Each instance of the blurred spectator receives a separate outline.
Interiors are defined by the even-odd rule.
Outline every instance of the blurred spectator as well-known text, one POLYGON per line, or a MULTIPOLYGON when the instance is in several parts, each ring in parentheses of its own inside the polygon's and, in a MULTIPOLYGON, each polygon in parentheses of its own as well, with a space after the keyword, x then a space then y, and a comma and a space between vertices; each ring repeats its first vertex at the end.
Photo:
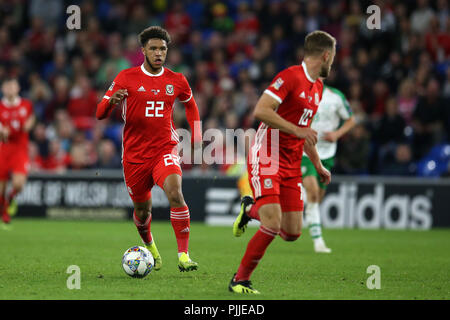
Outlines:
POLYGON ((373 96, 371 97, 369 106, 367 111, 371 115, 373 120, 378 120, 385 112, 386 106, 386 102, 389 96, 389 90, 387 85, 385 81, 381 80, 377 80, 373 85, 373 96))
POLYGON ((61 147, 61 143, 58 139, 50 140, 49 147, 49 152, 48 156, 41 160, 42 165, 42 169, 56 173, 64 173, 67 168, 70 165, 71 161, 69 154, 64 151, 61 147))
POLYGON ((442 32, 440 28, 439 21, 437 17, 433 16, 430 20, 427 33, 425 34, 425 38, 426 48, 431 57, 432 60, 436 62, 442 62, 450 57, 450 35, 446 30, 442 32))
POLYGON ((90 16, 87 20, 87 27, 84 33, 84 28, 80 36, 83 36, 83 39, 80 39, 80 45, 82 50, 86 50, 87 48, 91 48, 100 51, 107 49, 107 39, 106 35, 102 32, 99 20, 95 16, 90 16))
MULTIPOLYGON (((184 6, 182 1, 175 1, 171 9, 167 14, 164 23, 167 30, 171 36, 172 40, 177 43, 182 44, 186 42, 189 38, 189 33, 191 28, 192 22, 191 18, 185 11, 184 6)), ((140 31, 135 31, 136 34, 142 30, 148 26, 143 26, 143 28, 139 29, 140 31)))
POLYGON ((361 6, 360 1, 356 0, 352 0, 350 3, 349 7, 349 11, 344 20, 345 27, 346 26, 350 28, 359 28, 359 27, 363 22, 365 20, 361 10, 361 6))
POLYGON ((130 20, 129 18, 127 22, 126 33, 129 34, 138 34, 143 30, 149 26, 150 19, 149 18, 149 14, 146 8, 143 4, 137 3, 131 9, 130 20))
POLYGON ((85 76, 81 76, 76 79, 73 87, 70 92, 70 96, 67 108, 68 112, 70 116, 73 120, 76 128, 82 130, 86 130, 90 129, 94 126, 95 120, 94 116, 95 114, 97 103, 97 94, 95 90, 91 87, 91 83, 89 79, 85 76))
POLYGON ((51 98, 52 93, 47 83, 43 81, 37 73, 30 74, 29 81, 31 86, 29 94, 30 99, 33 101, 33 110, 36 117, 38 121, 44 121, 46 110, 47 105, 51 98))
POLYGON ((343 23, 341 18, 342 14, 341 9, 341 3, 337 1, 336 2, 330 3, 328 7, 328 13, 326 21, 323 25, 322 29, 327 32, 329 33, 336 38, 339 43, 341 38, 341 36, 340 38, 343 23))
MULTIPOLYGON (((141 65, 144 61, 144 57, 141 50, 140 44, 139 44, 137 36, 135 34, 131 34, 127 36, 126 41, 126 47, 124 53, 124 55, 128 62, 131 67, 137 66, 141 65)), ((173 54, 172 50, 171 52, 171 56, 173 54)))
POLYGON ((308 1, 306 5, 306 29, 308 33, 319 29, 323 22, 322 20, 322 16, 320 14, 320 2, 318 1, 308 1))
POLYGON ((430 21, 434 15, 434 11, 432 9, 429 5, 429 1, 427 0, 417 0, 417 8, 412 12, 411 19, 411 24, 413 31, 420 33, 424 33, 429 25, 430 21))
POLYGON ((337 156, 337 171, 346 174, 367 174, 368 170, 370 146, 370 139, 369 134, 363 124, 356 124, 352 130, 340 140, 337 156))
POLYGON ((87 148, 85 144, 79 143, 81 144, 75 144, 71 147, 70 156, 71 161, 69 167, 69 168, 73 170, 88 169, 89 167, 89 161, 88 157, 87 148))
POLYGON ((97 147, 93 142, 92 140, 87 139, 84 144, 85 148, 87 165, 88 168, 93 168, 98 161, 98 152, 97 147))
POLYGON ((107 169, 116 169, 121 168, 121 160, 116 150, 114 143, 110 140, 105 139, 100 142, 98 146, 98 159, 94 167, 100 168, 107 169))
MULTIPOLYGON (((190 71, 190 69, 183 59, 182 52, 177 48, 173 48, 168 55, 167 62, 167 67, 174 71, 175 72, 179 72, 183 73, 186 77, 189 77, 190 71)), ((139 55, 142 57, 142 54, 139 55)))
POLYGON ((433 144, 441 141, 442 137, 443 121, 445 121, 445 107, 444 100, 440 94, 439 82, 435 79, 430 79, 427 86, 426 96, 420 98, 413 114, 413 121, 412 123, 414 131, 415 159, 418 159, 424 155, 430 149, 433 144))
POLYGON ((53 60, 49 62, 44 65, 43 70, 44 79, 51 84, 56 84, 56 78, 62 76, 70 77, 70 67, 68 64, 67 54, 61 50, 54 53, 53 60))
POLYGON ((121 71, 125 69, 130 67, 129 61, 124 57, 121 45, 122 37, 118 34, 114 34, 110 36, 109 42, 108 53, 108 57, 106 61, 102 64, 96 76, 96 80, 98 84, 111 83, 117 74, 121 71))
POLYGON ((237 5, 237 11, 236 22, 234 32, 243 32, 246 36, 247 40, 252 43, 257 39, 258 33, 260 29, 260 23, 257 18, 255 13, 251 11, 249 7, 249 3, 245 1, 239 1, 237 5))
POLYGON ((411 79, 407 78, 400 83, 400 85, 397 98, 398 108, 400 114, 405 121, 407 125, 410 125, 412 120, 412 116, 416 106, 417 102, 417 97, 414 86, 414 82, 411 79))
POLYGON ((410 176, 414 175, 416 171, 416 167, 412 160, 412 152, 410 146, 406 144, 400 144, 396 145, 393 152, 386 155, 380 165, 380 174, 387 175, 410 176))
POLYGON ((403 66, 400 53, 394 50, 390 55, 388 61, 382 66, 381 75, 388 85, 390 92, 396 92, 398 87, 402 80, 407 74, 407 69, 403 66))
POLYGON ((437 0, 437 15, 439 22, 441 31, 446 31, 448 22, 449 14, 449 7, 448 0, 437 0))
POLYGON ((61 75, 56 78, 54 82, 53 93, 53 97, 48 104, 45 111, 45 122, 48 123, 54 120, 55 114, 60 110, 65 110, 69 102, 69 93, 70 85, 67 77, 61 75))
POLYGON ((234 28, 234 22, 232 18, 228 15, 228 9, 226 5, 220 2, 216 2, 218 3, 213 4, 210 10, 211 12, 212 18, 211 25, 213 29, 220 32, 227 33, 231 32, 234 28))
POLYGON ((48 156, 49 152, 49 142, 46 135, 46 128, 44 124, 39 122, 37 122, 34 127, 31 133, 31 138, 35 143, 38 151, 38 155, 42 158, 44 158, 48 156))
POLYGON ((29 164, 29 171, 30 173, 34 173, 39 172, 43 170, 42 159, 40 155, 39 156, 39 151, 38 147, 36 143, 32 141, 31 140, 28 146, 29 164))
POLYGON ((291 50, 297 47, 299 47, 303 46, 305 38, 307 34, 305 23, 305 20, 303 16, 299 14, 298 14, 293 17, 292 22, 291 28, 291 33, 289 41, 292 46, 291 50))
POLYGON ((406 125, 405 121, 399 113, 396 99, 391 97, 388 100, 386 104, 386 111, 376 125, 374 135, 375 140, 377 141, 380 146, 382 146, 388 143, 393 142, 398 143, 405 139, 404 132, 406 125))
POLYGON ((67 152, 69 152, 75 132, 75 128, 73 124, 72 120, 66 110, 60 109, 55 112, 55 118, 51 128, 53 131, 53 137, 54 139, 58 138, 60 140, 62 149, 67 152))

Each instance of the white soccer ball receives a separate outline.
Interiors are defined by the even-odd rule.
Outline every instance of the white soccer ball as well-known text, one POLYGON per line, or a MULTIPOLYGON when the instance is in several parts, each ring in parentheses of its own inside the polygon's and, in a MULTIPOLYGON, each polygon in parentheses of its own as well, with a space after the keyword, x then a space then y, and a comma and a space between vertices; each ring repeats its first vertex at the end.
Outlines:
POLYGON ((146 276, 150 273, 153 268, 154 264, 154 259, 152 255, 149 250, 144 247, 140 246, 135 246, 126 250, 123 255, 122 261, 122 265, 123 269, 127 275, 138 278, 142 278, 146 276))

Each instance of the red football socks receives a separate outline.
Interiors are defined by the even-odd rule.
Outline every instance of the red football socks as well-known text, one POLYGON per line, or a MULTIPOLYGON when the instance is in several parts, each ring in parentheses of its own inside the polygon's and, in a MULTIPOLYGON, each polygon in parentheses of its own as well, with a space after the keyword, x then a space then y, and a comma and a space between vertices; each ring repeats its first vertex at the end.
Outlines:
POLYGON ((176 237, 178 248, 179 253, 183 252, 187 253, 188 249, 190 229, 190 215, 188 207, 184 205, 184 207, 175 208, 171 208, 170 215, 171 223, 176 237))
POLYGON ((16 196, 19 192, 17 189, 13 188, 8 195, 7 200, 8 203, 12 203, 11 202, 16 196))
POLYGON ((248 212, 245 213, 250 217, 250 218, 255 219, 259 221, 260 221, 260 219, 258 213, 258 209, 256 205, 257 204, 253 204, 248 212))
POLYGON ((152 215, 150 212, 146 220, 143 223, 136 215, 134 211, 133 213, 133 219, 139 233, 143 241, 146 245, 151 243, 153 241, 152 236, 150 229, 151 225, 152 215))
POLYGON ((261 225, 259 229, 251 239, 248 244, 246 251, 241 261, 239 268, 235 277, 235 281, 249 280, 252 273, 257 266, 260 260, 263 256, 267 248, 275 237, 277 236, 278 232, 275 232, 261 225))
POLYGON ((0 196, 0 211, 2 215, 2 221, 5 223, 9 223, 10 221, 10 217, 8 213, 7 212, 7 204, 6 200, 4 196, 0 196))

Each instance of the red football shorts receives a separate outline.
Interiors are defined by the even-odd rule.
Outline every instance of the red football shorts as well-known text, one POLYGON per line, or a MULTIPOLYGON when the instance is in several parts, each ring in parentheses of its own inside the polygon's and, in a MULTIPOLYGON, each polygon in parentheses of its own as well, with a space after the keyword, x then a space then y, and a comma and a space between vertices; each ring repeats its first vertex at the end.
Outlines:
POLYGON ((124 178, 128 193, 134 202, 145 202, 150 199, 152 187, 156 184, 163 189, 163 184, 168 175, 175 174, 182 175, 179 157, 174 150, 173 152, 169 153, 164 152, 150 159, 144 163, 130 163, 123 160, 123 166, 124 178))
POLYGON ((286 171, 291 172, 293 170, 278 169, 275 173, 267 174, 262 174, 264 166, 260 163, 253 164, 248 161, 247 166, 249 181, 253 194, 253 195, 258 207, 270 203, 279 203, 283 212, 303 211, 303 201, 301 189, 302 181, 300 166, 298 166, 299 174, 294 176, 285 175, 286 171))
POLYGON ((10 148, 4 145, 0 145, 0 180, 5 181, 9 180, 11 173, 16 174, 21 174, 28 175, 29 164, 28 149, 26 146, 19 148, 10 148))

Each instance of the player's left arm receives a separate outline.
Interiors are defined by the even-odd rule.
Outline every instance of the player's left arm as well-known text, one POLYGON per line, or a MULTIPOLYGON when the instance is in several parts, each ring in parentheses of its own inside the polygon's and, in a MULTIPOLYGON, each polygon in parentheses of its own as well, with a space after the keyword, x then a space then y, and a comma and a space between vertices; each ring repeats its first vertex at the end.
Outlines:
POLYGON ((188 122, 190 127, 191 127, 192 135, 191 141, 194 147, 198 147, 201 146, 202 142, 202 135, 200 118, 198 108, 194 98, 192 97, 190 100, 184 103, 185 109, 186 118, 188 122))
POLYGON ((340 97, 338 105, 337 114, 344 122, 337 130, 329 132, 325 132, 323 139, 330 142, 334 142, 341 138, 344 135, 355 126, 356 122, 351 108, 349 103, 344 94, 337 89, 333 88, 331 90, 340 97))
POLYGON ((28 101, 27 110, 27 116, 23 124, 22 129, 22 130, 29 133, 34 126, 36 121, 36 117, 33 111, 32 101, 28 101))
POLYGON ((356 122, 354 116, 351 116, 351 117, 344 121, 344 123, 337 130, 329 132, 325 132, 324 135, 323 139, 330 142, 334 142, 338 140, 355 126, 356 122))
POLYGON ((186 118, 189 125, 192 133, 191 142, 194 148, 200 147, 202 143, 202 134, 201 125, 198 107, 195 100, 191 89, 185 77, 182 74, 181 81, 182 91, 178 97, 180 101, 184 105, 185 109, 186 118))
POLYGON ((34 127, 36 120, 36 118, 34 114, 31 114, 26 120, 24 124, 23 129, 26 132, 30 132, 33 127, 34 127))
POLYGON ((305 144, 304 145, 304 151, 310 160, 313 164, 320 178, 321 182, 327 185, 330 183, 331 179, 331 173, 323 166, 318 153, 315 145, 305 144))

